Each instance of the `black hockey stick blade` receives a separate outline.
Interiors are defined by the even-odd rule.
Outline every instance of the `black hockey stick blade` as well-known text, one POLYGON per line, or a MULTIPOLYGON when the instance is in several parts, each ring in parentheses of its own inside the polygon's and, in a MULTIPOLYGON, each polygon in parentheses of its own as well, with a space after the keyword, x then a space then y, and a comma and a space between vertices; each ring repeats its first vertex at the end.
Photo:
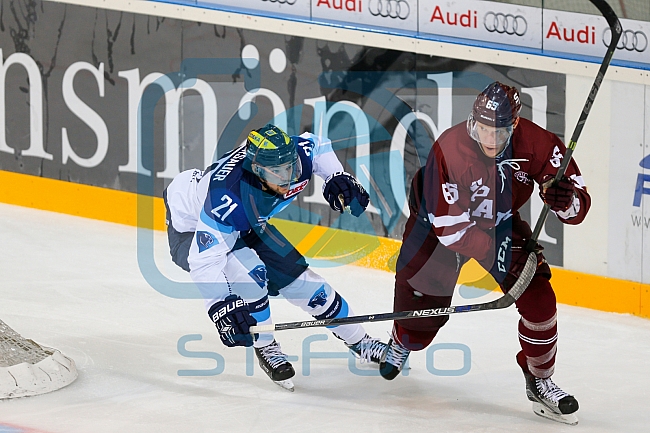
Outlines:
POLYGON ((535 253, 530 253, 520 277, 506 294, 498 299, 486 303, 448 307, 444 308, 428 309, 409 311, 356 316, 334 319, 315 320, 256 326, 249 327, 251 333, 269 332, 282 330, 334 326, 382 321, 411 319, 440 316, 478 311, 502 309, 511 306, 523 293, 534 275, 537 267, 537 257, 535 253))

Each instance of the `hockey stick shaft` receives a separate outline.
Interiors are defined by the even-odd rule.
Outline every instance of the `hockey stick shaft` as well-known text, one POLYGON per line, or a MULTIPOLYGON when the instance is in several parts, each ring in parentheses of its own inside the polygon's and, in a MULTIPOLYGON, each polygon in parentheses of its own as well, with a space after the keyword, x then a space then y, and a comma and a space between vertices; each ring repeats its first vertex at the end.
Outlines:
POLYGON ((495 300, 486 303, 418 310, 347 317, 340 318, 283 323, 279 324, 255 326, 250 327, 250 333, 268 332, 292 329, 299 329, 315 327, 338 326, 343 325, 382 321, 411 319, 440 316, 477 311, 503 309, 513 304, 529 284, 536 270, 536 255, 531 253, 520 277, 507 294, 495 300))
MULTIPOLYGON (((605 0, 589 0, 593 5, 597 7, 610 26, 612 38, 599 69, 596 77, 573 132, 565 154, 552 183, 558 182, 564 175, 570 162, 580 136, 603 80, 607 69, 613 56, 622 33, 622 28, 619 20, 615 13, 605 0)), ((545 203, 543 207, 528 245, 528 249, 532 250, 542 230, 551 207, 545 203)))
MULTIPOLYGON (((440 316, 466 312, 501 309, 511 306, 525 292, 537 269, 537 256, 534 250, 538 238, 547 218, 551 206, 544 204, 532 235, 527 245, 527 250, 530 251, 527 261, 519 277, 510 290, 499 299, 486 303, 434 309, 388 313, 332 319, 285 323, 272 325, 254 326, 250 328, 250 333, 268 332, 280 330, 333 326, 381 321, 409 319, 440 316)), ((557 182, 565 173, 578 140, 617 46, 622 33, 622 28, 617 16, 605 0, 588 0, 597 7, 610 26, 612 38, 577 123, 563 159, 553 182, 557 182)))

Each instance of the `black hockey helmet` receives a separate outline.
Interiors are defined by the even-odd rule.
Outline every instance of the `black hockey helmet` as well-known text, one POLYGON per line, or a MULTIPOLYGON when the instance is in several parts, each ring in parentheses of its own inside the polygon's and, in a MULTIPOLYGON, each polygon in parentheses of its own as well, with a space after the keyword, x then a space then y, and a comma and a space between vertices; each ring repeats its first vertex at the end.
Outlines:
POLYGON ((295 144, 290 136, 280 128, 270 123, 260 129, 251 131, 247 138, 246 159, 243 167, 252 172, 265 182, 285 187, 298 180, 302 172, 302 168, 295 144))
POLYGON ((495 145, 504 147, 497 154, 501 154, 508 143, 518 120, 521 108, 521 104, 519 94, 516 88, 501 83, 497 81, 487 86, 477 97, 467 121, 467 131, 470 136, 480 144, 481 140, 478 124, 488 126, 494 135, 495 145))

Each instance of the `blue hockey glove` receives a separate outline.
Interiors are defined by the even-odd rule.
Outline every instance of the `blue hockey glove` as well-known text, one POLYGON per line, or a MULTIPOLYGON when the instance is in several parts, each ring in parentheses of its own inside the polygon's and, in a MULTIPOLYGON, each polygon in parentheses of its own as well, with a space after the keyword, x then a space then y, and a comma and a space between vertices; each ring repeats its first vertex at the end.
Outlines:
POLYGON ((331 175, 327 178, 323 187, 323 194, 333 210, 343 213, 348 205, 352 214, 356 217, 360 216, 365 210, 369 203, 369 196, 364 188, 355 177, 345 172, 338 172, 331 175))
POLYGON ((248 347, 253 345, 254 339, 250 332, 250 327, 256 325, 257 321, 250 315, 249 307, 247 303, 237 295, 230 295, 224 300, 218 302, 211 306, 208 312, 218 331, 221 339, 224 345, 229 347, 242 346, 248 347))

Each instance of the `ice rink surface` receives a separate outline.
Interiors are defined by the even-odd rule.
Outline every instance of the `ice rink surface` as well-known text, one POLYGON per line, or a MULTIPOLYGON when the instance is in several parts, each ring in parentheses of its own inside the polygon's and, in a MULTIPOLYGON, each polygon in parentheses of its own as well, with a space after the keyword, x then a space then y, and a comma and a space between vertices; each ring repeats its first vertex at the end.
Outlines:
MULTIPOLYGON (((138 237, 135 228, 14 206, 0 205, 0 238, 3 246, 0 264, 0 318, 25 337, 56 348, 75 360, 80 377, 69 387, 46 395, 0 401, 0 432, 140 433, 193 432, 522 432, 650 432, 650 320, 560 305, 556 383, 579 399, 578 426, 563 425, 535 416, 525 395, 523 377, 514 359, 518 350, 516 309, 454 315, 428 350, 412 353, 408 372, 388 382, 367 365, 349 364, 345 346, 324 329, 278 331, 276 337, 296 367, 294 394, 281 389, 268 379, 244 348, 223 348, 200 299, 173 299, 147 284, 137 263, 138 237)), ((314 268, 345 296, 357 315, 392 311, 393 274, 351 266, 314 268)), ((171 279, 187 281, 187 276, 168 261, 165 234, 154 232, 154 256, 160 270, 171 279)), ((271 306, 276 323, 310 318, 282 299, 273 299, 271 306)), ((386 341, 391 322, 367 324, 368 332, 386 341)), ((496 296, 489 294, 475 299, 455 298, 454 305, 483 302, 496 296)))

